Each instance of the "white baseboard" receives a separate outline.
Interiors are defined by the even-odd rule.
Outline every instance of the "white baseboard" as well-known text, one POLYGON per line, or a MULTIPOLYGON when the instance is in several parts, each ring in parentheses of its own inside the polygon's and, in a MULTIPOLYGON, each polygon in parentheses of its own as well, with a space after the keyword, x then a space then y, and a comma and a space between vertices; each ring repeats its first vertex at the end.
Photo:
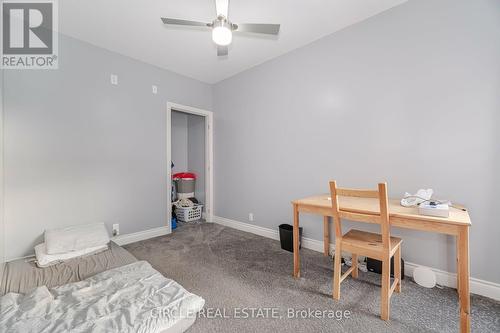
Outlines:
MULTIPOLYGON (((271 229, 250 224, 216 216, 212 216, 212 222, 236 229, 263 236, 263 237, 270 238, 275 240, 279 240, 279 234, 278 230, 271 229)), ((302 244, 305 248, 313 250, 319 252, 323 252, 323 242, 314 239, 303 237, 302 240, 302 244)), ((335 244, 330 244, 330 253, 332 253, 335 248, 335 244)))
POLYGON ((212 222, 243 231, 255 234, 268 238, 279 240, 279 235, 277 230, 273 230, 268 228, 258 226, 229 219, 221 217, 216 216, 212 216, 212 222))
MULTIPOLYGON (((478 278, 470 277, 470 292, 475 294, 488 297, 496 300, 500 300, 500 284, 492 282, 479 279, 478 278)), ((436 284, 452 288, 457 288, 457 277, 456 273, 449 272, 438 269, 432 267, 428 267, 436 274, 436 284)), ((417 264, 405 261, 405 275, 409 276, 413 276, 413 271, 417 266, 423 266, 417 264)))
MULTIPOLYGON (((259 235, 268 238, 279 240, 279 234, 278 230, 275 230, 221 217, 213 216, 211 220, 215 223, 243 231, 259 235)), ((500 300, 500 284, 470 277, 470 291, 472 293, 488 297, 496 300, 500 300)), ((436 280, 439 285, 442 285, 447 287, 456 288, 456 273, 448 272, 430 267, 436 275, 436 280)), ((319 252, 323 252, 323 242, 321 241, 309 238, 302 238, 302 247, 319 252)), ((405 261, 405 275, 412 276, 415 268, 421 265, 405 261)), ((332 253, 335 248, 334 244, 330 242, 330 253, 332 253)))
POLYGON ((27 259, 35 257, 35 255, 36 254, 32 253, 25 256, 19 257, 17 257, 7 258, 5 262, 6 263, 14 261, 23 259, 27 259))
POLYGON ((111 238, 111 240, 119 245, 123 245, 140 241, 160 236, 166 235, 170 233, 170 229, 165 226, 151 229, 150 229, 133 233, 121 235, 111 238))
MULTIPOLYGON (((156 237, 166 235, 170 233, 170 229, 165 226, 161 227, 146 230, 133 233, 120 235, 115 237, 112 237, 111 240, 120 246, 156 237)), ((31 258, 36 255, 33 253, 22 257, 18 257, 8 258, 5 262, 9 262, 17 260, 31 258)))

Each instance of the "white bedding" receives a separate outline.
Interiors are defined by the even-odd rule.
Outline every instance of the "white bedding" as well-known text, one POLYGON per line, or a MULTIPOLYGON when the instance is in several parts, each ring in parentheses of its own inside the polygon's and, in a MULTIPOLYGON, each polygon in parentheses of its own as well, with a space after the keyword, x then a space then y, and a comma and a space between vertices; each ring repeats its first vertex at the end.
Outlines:
POLYGON ((45 242, 35 246, 35 254, 38 266, 43 268, 52 265, 74 258, 97 253, 101 252, 108 249, 108 245, 103 245, 95 247, 92 247, 81 250, 77 250, 61 254, 48 254, 47 252, 45 242))
POLYGON ((44 236, 47 254, 53 255, 54 254, 59 254, 73 251, 82 250, 93 247, 102 246, 108 244, 110 240, 105 226, 102 222, 98 224, 78 225, 56 229, 46 230, 44 236))
POLYGON ((174 281, 163 276, 143 260, 134 263, 103 272, 85 280, 50 289, 39 287, 27 295, 10 293, 0 298, 0 332, 139 332, 148 333, 166 330, 183 318, 195 316, 204 306, 203 298, 190 293, 174 281))

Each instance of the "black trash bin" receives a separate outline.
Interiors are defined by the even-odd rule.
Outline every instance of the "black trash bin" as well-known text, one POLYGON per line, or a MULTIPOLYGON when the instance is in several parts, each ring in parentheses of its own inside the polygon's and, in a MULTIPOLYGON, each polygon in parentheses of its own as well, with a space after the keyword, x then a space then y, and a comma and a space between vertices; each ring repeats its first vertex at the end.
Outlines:
MULTIPOLYGON (((293 252, 293 226, 288 224, 282 224, 280 225, 279 226, 279 232, 280 238, 281 248, 290 252, 293 252)), ((302 227, 299 227, 299 248, 301 248, 301 244, 302 232, 303 231, 302 227)))

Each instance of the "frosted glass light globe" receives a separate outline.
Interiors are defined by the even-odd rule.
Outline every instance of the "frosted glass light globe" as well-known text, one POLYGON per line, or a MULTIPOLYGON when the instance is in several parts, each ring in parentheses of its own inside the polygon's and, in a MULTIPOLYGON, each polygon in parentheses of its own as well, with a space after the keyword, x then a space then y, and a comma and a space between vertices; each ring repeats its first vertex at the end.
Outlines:
POLYGON ((232 31, 228 28, 225 26, 217 26, 219 27, 214 27, 212 33, 212 38, 213 40, 217 45, 224 46, 231 44, 232 40, 232 31))

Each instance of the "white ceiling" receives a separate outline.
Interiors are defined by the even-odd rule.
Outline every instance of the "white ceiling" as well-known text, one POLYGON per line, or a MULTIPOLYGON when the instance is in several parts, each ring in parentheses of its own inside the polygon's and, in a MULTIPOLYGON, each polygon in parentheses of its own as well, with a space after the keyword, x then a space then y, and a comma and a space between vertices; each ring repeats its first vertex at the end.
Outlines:
POLYGON ((235 35, 227 57, 217 57, 209 29, 165 26, 160 20, 160 16, 210 22, 215 18, 215 0, 61 0, 59 4, 59 30, 63 33, 107 49, 208 83, 215 83, 272 58, 276 57, 402 3, 408 0, 230 0, 229 19, 236 23, 281 23, 281 30, 278 38, 263 37, 256 35, 235 35))

